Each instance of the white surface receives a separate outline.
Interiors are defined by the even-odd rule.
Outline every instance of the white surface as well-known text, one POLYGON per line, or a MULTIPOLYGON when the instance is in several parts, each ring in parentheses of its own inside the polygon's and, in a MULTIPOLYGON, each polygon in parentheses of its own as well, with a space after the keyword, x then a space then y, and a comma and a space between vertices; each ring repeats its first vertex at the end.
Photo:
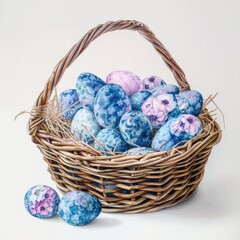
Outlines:
MULTIPOLYGON (((125 239, 202 239, 235 240, 240 239, 239 221, 240 223, 240 202, 239 184, 240 180, 239 129, 240 116, 239 99, 240 77, 240 2, 231 0, 195 1, 180 0, 160 1, 103 1, 21 0, 0 0, 0 74, 1 92, 0 97, 1 117, 0 148, 1 152, 0 181, 1 186, 0 201, 1 210, 0 219, 0 240, 17 239, 33 240, 44 239, 99 239, 125 239), (56 64, 82 35, 97 24, 116 19, 137 19, 147 24, 165 45, 179 64, 184 70, 193 89, 198 89, 205 96, 219 92, 216 102, 225 114, 226 126, 221 143, 214 148, 206 168, 205 176, 196 195, 190 200, 175 207, 153 213, 132 215, 122 214, 103 214, 91 225, 83 227, 73 227, 56 218, 44 221, 33 218, 24 210, 23 197, 27 189, 36 184, 46 184, 55 187, 47 171, 47 167, 39 151, 26 133, 26 125, 29 115, 24 115, 13 121, 14 115, 25 109, 30 110, 56 64)), ((168 81, 174 83, 172 75, 149 44, 136 33, 123 31, 106 34, 94 42, 64 75, 59 88, 63 89, 73 87, 78 74, 83 71, 91 71, 102 77, 112 70, 119 69, 131 70, 142 77, 152 73, 159 75, 168 81)), ((223 126, 220 114, 218 122, 223 126)))

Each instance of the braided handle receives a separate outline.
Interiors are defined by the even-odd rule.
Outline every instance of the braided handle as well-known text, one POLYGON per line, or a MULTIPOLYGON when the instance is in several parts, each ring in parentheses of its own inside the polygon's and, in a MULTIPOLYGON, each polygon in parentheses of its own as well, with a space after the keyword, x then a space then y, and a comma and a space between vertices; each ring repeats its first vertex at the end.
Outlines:
POLYGON ((82 39, 74 45, 66 55, 56 66, 46 85, 44 89, 39 96, 34 106, 41 106, 45 105, 48 101, 51 95, 54 88, 60 80, 64 72, 74 61, 88 46, 92 41, 101 35, 107 32, 112 32, 110 31, 129 29, 127 30, 137 31, 146 39, 151 42, 153 46, 162 57, 164 61, 173 73, 174 76, 181 90, 188 90, 190 87, 186 79, 185 75, 183 71, 171 56, 164 46, 147 26, 140 22, 133 20, 121 20, 117 21, 113 21, 101 24, 92 29, 84 35, 82 39))

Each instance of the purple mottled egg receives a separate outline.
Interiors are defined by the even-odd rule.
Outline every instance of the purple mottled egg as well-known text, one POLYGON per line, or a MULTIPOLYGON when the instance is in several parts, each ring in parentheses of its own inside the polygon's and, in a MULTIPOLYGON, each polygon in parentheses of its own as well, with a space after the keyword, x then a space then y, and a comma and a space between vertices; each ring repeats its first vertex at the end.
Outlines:
POLYGON ((93 108, 95 97, 97 94, 100 88, 107 84, 103 81, 103 80, 91 73, 83 73, 81 74, 80 74, 76 83, 76 87, 79 100, 83 108, 87 108, 91 110, 93 110, 93 108))
POLYGON ((145 90, 149 90, 156 87, 161 85, 165 85, 166 84, 164 80, 157 76, 148 76, 144 78, 143 81, 143 89, 145 90))
POLYGON ((127 150, 127 144, 118 130, 111 128, 105 128, 107 129, 103 129, 97 134, 96 139, 94 143, 94 148, 100 151, 109 152, 123 152, 127 150))
POLYGON ((198 116, 202 108, 203 103, 203 99, 202 94, 197 91, 193 90, 189 90, 191 91, 187 91, 180 93, 177 95, 176 96, 179 108, 182 114, 192 114, 196 116, 198 116))
POLYGON ((180 111, 177 104, 177 100, 175 96, 172 94, 162 94, 156 96, 154 95, 150 96, 143 104, 141 108, 143 113, 149 120, 154 128, 158 128, 162 126, 170 119, 179 115, 180 111))
POLYGON ((70 120, 72 120, 77 111, 82 108, 82 105, 80 104, 77 92, 75 89, 68 89, 62 92, 61 93, 58 98, 59 111, 62 113, 62 116, 67 118, 70 120))
POLYGON ((171 84, 167 84, 165 85, 161 85, 156 87, 149 90, 152 94, 158 96, 156 95, 167 94, 178 94, 179 92, 179 88, 175 85, 171 84))
POLYGON ((125 113, 122 117, 120 121, 119 128, 122 135, 124 139, 129 145, 134 146, 147 147, 150 145, 152 136, 153 134, 153 130, 151 124, 145 115, 139 111, 132 110, 134 111, 129 111, 125 113))
POLYGON ((99 124, 100 125, 105 128, 117 128, 119 123, 120 119, 124 113, 130 110, 131 110, 131 106, 130 101, 126 93, 119 85, 115 84, 107 84, 99 90, 94 103, 94 112, 96 119, 99 124))
POLYGON ((170 120, 158 130, 153 139, 151 147, 155 150, 158 151, 165 151, 169 150, 174 146, 179 145, 183 143, 187 140, 189 140, 196 136, 200 134, 202 130, 202 126, 201 122, 196 116, 189 114, 182 114, 177 117, 170 120))
POLYGON ((59 201, 59 197, 56 191, 50 187, 45 185, 36 185, 28 190, 24 198, 24 203, 27 210, 32 216, 45 219, 48 218, 55 216, 57 214, 59 201))
POLYGON ((117 84, 122 87, 122 89, 126 92, 128 96, 130 96, 135 93, 142 90, 143 88, 141 80, 138 76, 131 72, 129 71, 123 70, 121 71, 115 71, 109 74, 106 79, 106 82, 109 83, 117 84))

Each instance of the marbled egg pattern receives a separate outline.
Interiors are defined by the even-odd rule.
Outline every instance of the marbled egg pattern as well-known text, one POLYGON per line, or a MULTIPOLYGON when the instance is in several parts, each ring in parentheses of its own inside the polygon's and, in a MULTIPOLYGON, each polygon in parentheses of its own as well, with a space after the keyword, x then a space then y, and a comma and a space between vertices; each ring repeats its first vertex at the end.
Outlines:
POLYGON ((179 108, 180 108, 181 113, 186 114, 192 114, 196 116, 198 116, 202 108, 203 103, 203 99, 202 95, 198 91, 192 90, 188 91, 186 91, 181 93, 177 95, 176 96, 179 108))
POLYGON ((116 84, 108 84, 100 89, 96 97, 94 105, 94 113, 97 121, 102 127, 109 128, 117 128, 119 123, 120 119, 124 113, 130 110, 131 110, 131 106, 130 101, 124 90, 118 85, 116 84))
POLYGON ((59 111, 62 113, 62 116, 67 118, 70 120, 72 120, 77 111, 82 108, 81 104, 80 104, 77 92, 75 89, 67 89, 60 94, 58 98, 59 111))
POLYGON ((59 208, 58 212, 61 218, 66 222, 72 225, 79 226, 85 225, 90 223, 100 214, 101 210, 101 204, 99 200, 94 196, 88 193, 84 192, 76 191, 71 191, 73 192, 69 192, 62 197, 60 201, 59 208))
POLYGON ((150 96, 143 104, 141 108, 144 115, 147 116, 153 127, 158 128, 164 125, 170 118, 178 116, 180 113, 175 96, 172 94, 162 94, 156 96, 154 95, 150 96))
POLYGON ((124 139, 129 145, 133 146, 148 147, 151 141, 152 133, 153 135, 153 130, 151 125, 147 118, 139 111, 130 111, 125 113, 122 117, 120 121, 119 128, 122 135, 124 139))
POLYGON ((52 217, 56 215, 57 213, 59 201, 59 197, 56 191, 50 187, 45 185, 36 185, 28 190, 24 198, 24 201, 25 207, 30 214, 35 217, 44 219, 52 217))
POLYGON ((109 152, 123 152, 127 150, 127 144, 118 130, 111 128, 105 128, 107 129, 103 129, 97 134, 96 139, 94 143, 94 148, 100 151, 109 152))
POLYGON ((80 109, 76 114, 73 119, 71 126, 71 132, 80 140, 85 142, 89 144, 92 144, 94 140, 94 137, 92 136, 96 136, 101 129, 101 128, 97 122, 92 111, 88 109, 80 109))
POLYGON ((146 99, 152 95, 150 92, 146 91, 140 91, 138 92, 133 94, 130 98, 131 106, 132 106, 132 110, 136 110, 141 111, 141 107, 143 103, 146 99))
POLYGON ((177 138, 175 138, 170 132, 170 127, 171 120, 170 120, 164 124, 158 131, 155 135, 153 139, 151 144, 151 148, 155 150, 156 151, 166 151, 170 149, 180 141, 175 141, 179 139, 177 138))
POLYGON ((143 79, 143 89, 145 90, 149 90, 153 88, 161 85, 165 85, 166 84, 164 80, 157 76, 151 75, 152 76, 148 76, 143 79))
POLYGON ((177 117, 170 120, 162 127, 161 127, 155 135, 152 142, 152 148, 157 151, 166 151, 170 149, 174 146, 182 141, 188 140, 200 134, 202 129, 202 125, 200 120, 195 116, 190 114, 182 114, 177 117))
POLYGON ((106 79, 106 82, 109 83, 117 84, 122 87, 122 89, 126 92, 128 96, 130 96, 135 93, 143 89, 142 83, 139 77, 135 74, 129 71, 121 70, 123 71, 115 71, 109 74, 106 79))
POLYGON ((93 74, 89 73, 82 73, 78 78, 76 85, 77 92, 78 94, 79 100, 81 104, 84 108, 89 108, 87 109, 93 110, 94 101, 97 94, 100 88, 107 84, 106 83, 98 77, 93 74))
POLYGON ((179 89, 176 85, 170 84, 164 84, 166 85, 161 85, 156 87, 149 90, 153 95, 157 96, 163 94, 177 94, 179 93, 179 89))

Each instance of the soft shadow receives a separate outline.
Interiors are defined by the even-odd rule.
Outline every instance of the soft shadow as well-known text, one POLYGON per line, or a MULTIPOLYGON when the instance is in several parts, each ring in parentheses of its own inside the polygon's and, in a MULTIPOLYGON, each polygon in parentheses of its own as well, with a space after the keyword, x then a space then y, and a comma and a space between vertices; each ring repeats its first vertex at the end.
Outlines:
POLYGON ((100 228, 108 228, 118 226, 122 223, 120 220, 113 218, 102 216, 104 217, 100 217, 96 219, 91 223, 88 225, 85 226, 89 228, 95 228, 93 229, 100 228))
POLYGON ((55 216, 48 219, 44 219, 45 221, 52 222, 62 222, 63 221, 58 214, 56 215, 55 216))
MULTIPOLYGON (((84 225, 84 228, 95 228, 93 229, 102 228, 108 228, 120 225, 121 223, 122 222, 117 219, 103 216, 99 216, 99 217, 94 220, 94 221, 87 225, 84 225)), ((46 221, 59 224, 60 223, 64 223, 64 222, 60 217, 58 214, 57 215, 53 217, 48 219, 44 219, 44 221, 46 221)), ((72 226, 73 225, 68 224, 70 225, 68 226, 72 226)), ((74 227, 76 227, 77 226, 73 226, 74 227)), ((38 219, 41 220, 43 219, 38 219)))
POLYGON ((217 218, 224 217, 229 214, 229 211, 226 205, 223 201, 223 199, 218 195, 221 195, 216 192, 212 191, 210 192, 205 189, 199 189, 192 198, 191 198, 179 205, 174 209, 176 211, 169 211, 170 214, 172 214, 177 217, 186 218, 203 218, 201 219, 208 218, 206 219, 213 218, 211 219, 217 218))
POLYGON ((172 207, 161 210, 150 214, 152 215, 151 218, 160 218, 158 217, 170 218, 174 217, 175 218, 192 219, 196 218, 205 219, 213 219, 222 217, 226 217, 229 213, 229 208, 224 201, 224 197, 221 191, 219 194, 219 189, 216 191, 210 187, 208 188, 199 188, 196 192, 192 197, 185 201, 172 207))

